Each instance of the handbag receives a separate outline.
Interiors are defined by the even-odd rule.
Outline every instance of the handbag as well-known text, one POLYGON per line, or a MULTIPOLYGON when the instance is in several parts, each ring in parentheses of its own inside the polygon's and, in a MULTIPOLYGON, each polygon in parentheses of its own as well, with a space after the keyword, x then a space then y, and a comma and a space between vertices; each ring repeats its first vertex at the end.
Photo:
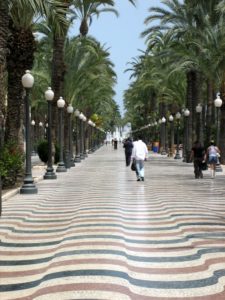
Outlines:
POLYGON ((208 170, 208 166, 206 161, 205 161, 201 163, 201 170, 206 171, 204 170, 208 170))
POLYGON ((133 160, 131 165, 131 169, 132 171, 136 171, 136 165, 135 160, 133 160))

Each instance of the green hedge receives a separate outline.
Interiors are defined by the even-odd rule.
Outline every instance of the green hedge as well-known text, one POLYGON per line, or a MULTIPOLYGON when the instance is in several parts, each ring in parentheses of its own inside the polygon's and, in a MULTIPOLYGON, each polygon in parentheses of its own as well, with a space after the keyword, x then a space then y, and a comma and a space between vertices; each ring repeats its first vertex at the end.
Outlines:
MULTIPOLYGON (((40 142, 39 143, 37 147, 37 152, 41 161, 45 163, 47 163, 48 159, 48 142, 45 140, 44 140, 40 142)), ((59 149, 58 145, 55 145, 55 150, 56 150, 55 152, 54 163, 57 163, 59 160, 59 149)))
POLYGON ((23 171, 24 159, 24 155, 22 152, 15 143, 11 142, 6 144, 5 144, 0 151, 0 172, 2 179, 2 186, 5 187, 10 187, 14 186, 17 180, 17 176, 23 171))

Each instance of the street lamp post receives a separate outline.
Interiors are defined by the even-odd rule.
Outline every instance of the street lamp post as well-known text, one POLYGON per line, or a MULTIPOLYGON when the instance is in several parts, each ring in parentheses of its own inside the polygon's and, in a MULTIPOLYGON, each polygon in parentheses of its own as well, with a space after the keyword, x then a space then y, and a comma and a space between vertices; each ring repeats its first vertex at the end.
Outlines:
POLYGON ((32 135, 31 133, 32 139, 31 137, 32 145, 32 150, 31 155, 34 156, 36 155, 35 146, 35 121, 33 120, 31 121, 32 129, 32 135))
POLYGON ((169 116, 170 126, 170 149, 169 156, 172 157, 173 157, 174 149, 174 121, 173 123, 174 119, 173 115, 171 115, 169 116))
POLYGON ((69 161, 70 167, 74 167, 75 166, 73 156, 73 151, 72 134, 72 122, 71 117, 74 110, 71 104, 69 104, 68 108, 67 106, 68 120, 68 145, 69 157, 69 161))
POLYGON ((93 143, 93 151, 94 153, 97 149, 97 145, 96 141, 97 137, 96 130, 97 132, 96 125, 97 124, 93 123, 93 139, 92 137, 93 143))
POLYGON ((188 118, 190 115, 190 111, 186 108, 184 111, 185 130, 185 136, 184 141, 185 141, 183 149, 184 151, 184 157, 183 161, 185 162, 189 162, 190 154, 190 150, 188 146, 189 145, 188 141, 189 137, 188 124, 188 118))
POLYGON ((51 133, 52 123, 52 101, 54 97, 54 93, 51 88, 52 87, 48 87, 47 91, 45 93, 45 99, 47 100, 48 104, 48 122, 47 131, 48 149, 48 159, 46 172, 43 178, 46 179, 56 179, 57 177, 54 171, 52 159, 52 137, 51 133))
MULTIPOLYGON (((4 116, 2 112, 0 110, 0 152, 3 145, 4 129, 3 130, 4 126, 4 116)), ((2 186, 1 173, 0 175, 0 217, 2 213, 2 186)))
POLYGON ((220 115, 219 117, 220 108, 222 105, 222 98, 221 100, 220 95, 221 94, 217 93, 217 97, 214 101, 214 105, 216 109, 216 122, 217 126, 216 137, 216 145, 219 146, 220 130, 220 115))
POLYGON ((86 144, 87 140, 87 128, 86 123, 87 119, 86 116, 83 116, 83 123, 84 121, 83 126, 83 131, 84 145, 83 143, 84 147, 84 149, 83 147, 84 151, 83 154, 85 158, 88 157, 87 150, 87 142, 86 144))
POLYGON ((24 98, 25 106, 25 124, 26 132, 25 130, 26 151, 26 168, 24 181, 23 185, 20 190, 20 194, 36 194, 38 190, 34 183, 32 176, 31 157, 31 151, 30 132, 31 126, 30 115, 29 110, 30 112, 29 98, 29 94, 30 90, 33 86, 34 82, 34 78, 33 77, 30 73, 30 71, 26 71, 26 73, 22 78, 22 84, 25 89, 26 93, 24 98))
POLYGON ((179 129, 181 114, 182 113, 178 112, 176 114, 177 125, 176 132, 177 139, 176 144, 176 153, 174 159, 180 159, 181 157, 180 158, 179 147, 179 138, 180 140, 179 133, 179 129))
MULTIPOLYGON (((220 134, 220 109, 222 105, 222 99, 220 97, 220 93, 217 93, 217 96, 215 100, 214 101, 214 105, 216 109, 216 122, 217 126, 216 135, 216 145, 219 146, 220 134)), ((217 156, 216 170, 215 168, 216 172, 222 172, 222 168, 220 164, 219 158, 217 156)))
POLYGON ((158 121, 158 126, 159 124, 158 129, 159 143, 159 153, 161 149, 160 150, 162 143, 162 128, 161 123, 162 125, 162 121, 160 118, 158 121))
POLYGON ((156 120, 154 123, 154 133, 153 134, 155 142, 159 141, 158 140, 158 135, 157 126, 158 124, 156 120))
POLYGON ((80 112, 77 108, 75 111, 76 121, 76 150, 75 161, 76 163, 80 163, 81 162, 80 153, 80 148, 79 139, 80 133, 79 122, 79 118, 80 112))
POLYGON ((45 125, 44 138, 48 140, 48 128, 49 126, 47 122, 45 125))
POLYGON ((88 128, 88 152, 89 154, 92 153, 91 146, 91 133, 92 121, 89 119, 87 123, 88 123, 89 127, 88 128))
POLYGON ((63 148, 64 142, 63 144, 64 136, 64 131, 63 114, 63 109, 65 105, 65 102, 63 98, 61 96, 57 102, 57 106, 59 110, 59 118, 60 116, 59 125, 59 137, 60 151, 60 155, 59 162, 57 167, 56 172, 65 172, 68 170, 65 167, 64 161, 63 158, 63 148))
POLYGON ((43 124, 40 120, 39 125, 39 140, 42 140, 43 136, 43 124))
POLYGON ((84 155, 84 133, 83 122, 83 118, 84 116, 82 112, 81 112, 79 116, 80 122, 80 131, 79 129, 80 135, 80 158, 81 160, 85 158, 84 155))
POLYGON ((201 131, 202 127, 201 120, 202 107, 201 104, 199 104, 196 106, 197 120, 197 139, 202 145, 202 138, 201 131))
POLYGON ((150 145, 151 143, 151 126, 150 122, 147 126, 148 126, 147 129, 148 127, 148 132, 147 135, 148 133, 148 138, 150 145))
POLYGON ((161 155, 166 155, 166 151, 165 147, 166 141, 165 142, 166 138, 166 118, 164 117, 163 116, 161 120, 162 128, 162 150, 161 155))

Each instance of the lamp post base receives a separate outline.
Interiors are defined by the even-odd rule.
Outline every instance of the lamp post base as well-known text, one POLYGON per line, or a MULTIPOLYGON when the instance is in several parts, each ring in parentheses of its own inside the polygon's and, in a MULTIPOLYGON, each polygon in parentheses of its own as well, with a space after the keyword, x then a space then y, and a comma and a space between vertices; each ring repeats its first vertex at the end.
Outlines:
POLYGON ((80 155, 76 155, 74 161, 76 163, 80 163, 81 162, 80 155))
POLYGON ((70 155, 70 154, 68 150, 65 150, 64 155, 64 164, 67 170, 68 169, 71 167, 70 158, 71 160, 70 155))
POLYGON ((179 153, 180 152, 177 152, 174 158, 175 159, 181 159, 181 157, 179 153))
POLYGON ((75 165, 74 161, 75 161, 73 157, 71 157, 70 164, 71 167, 75 167, 75 165))
POLYGON ((47 168, 45 175, 44 174, 43 179, 57 179, 57 175, 54 173, 54 169, 52 168, 47 169, 49 168, 47 168))
POLYGON ((20 194, 37 194, 38 190, 34 183, 28 182, 30 183, 24 183, 20 190, 20 194))
POLYGON ((84 157, 83 153, 80 154, 80 158, 81 160, 85 159, 85 155, 84 157))
POLYGON ((63 162, 60 162, 57 167, 56 172, 67 172, 67 170, 63 162))

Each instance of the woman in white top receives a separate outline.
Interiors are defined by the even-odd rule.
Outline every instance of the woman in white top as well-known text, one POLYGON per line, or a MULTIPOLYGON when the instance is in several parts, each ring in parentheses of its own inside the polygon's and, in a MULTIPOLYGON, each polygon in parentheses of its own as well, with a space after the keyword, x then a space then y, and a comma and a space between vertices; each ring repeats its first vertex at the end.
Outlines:
POLYGON ((206 156, 205 155, 205 160, 208 159, 208 162, 210 166, 211 172, 211 178, 215 178, 215 168, 218 161, 218 158, 220 154, 220 152, 219 148, 215 145, 214 141, 211 141, 210 145, 207 149, 206 156))

